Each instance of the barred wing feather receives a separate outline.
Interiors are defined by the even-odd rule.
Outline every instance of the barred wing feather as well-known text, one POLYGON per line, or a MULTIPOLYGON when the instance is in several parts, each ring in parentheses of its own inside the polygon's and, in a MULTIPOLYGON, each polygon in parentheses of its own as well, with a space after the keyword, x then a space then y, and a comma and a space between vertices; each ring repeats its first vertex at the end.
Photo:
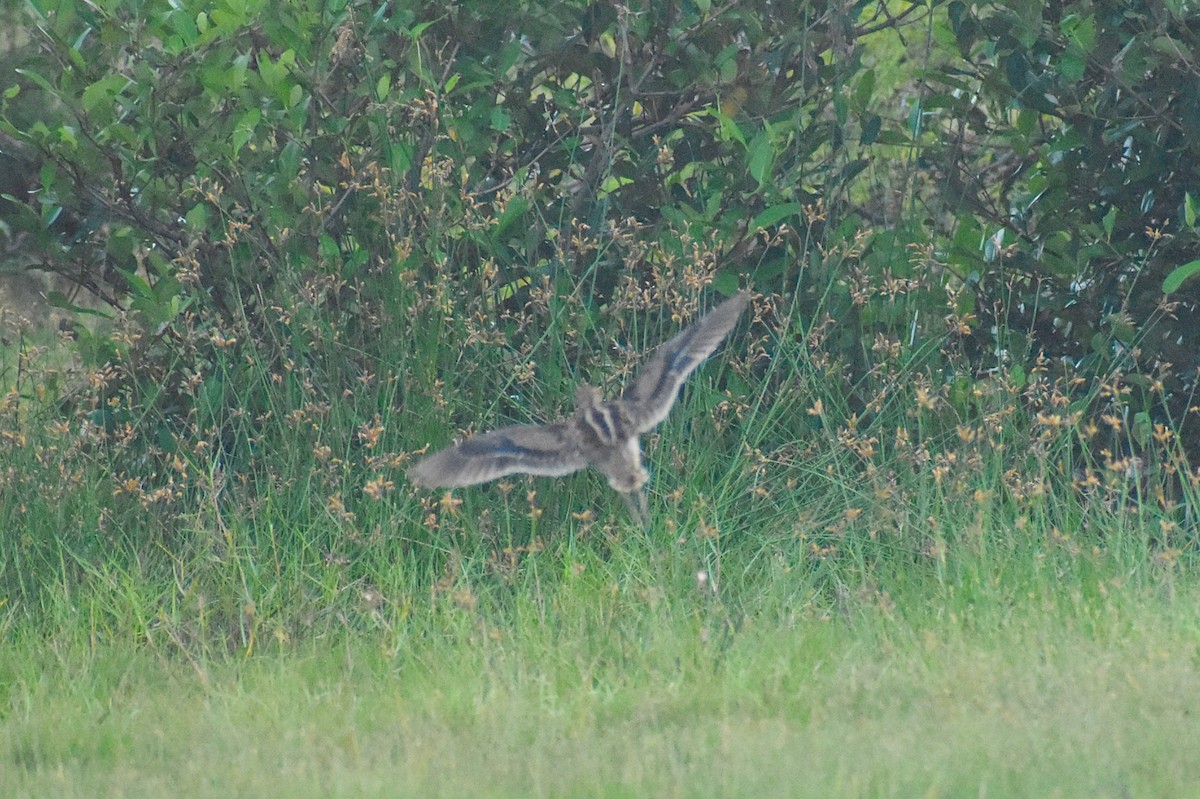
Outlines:
POLYGON ((570 422, 558 422, 546 425, 524 425, 505 427, 472 438, 422 459, 409 472, 410 479, 419 486, 452 488, 486 482, 506 475, 520 472, 544 476, 564 476, 584 467, 588 464, 581 451, 578 432, 570 422))
POLYGON ((639 434, 645 432, 660 424, 669 413, 686 378, 706 359, 711 355, 733 328, 749 301, 750 293, 740 292, 719 305, 697 322, 655 350, 634 381, 623 394, 620 400, 639 434))

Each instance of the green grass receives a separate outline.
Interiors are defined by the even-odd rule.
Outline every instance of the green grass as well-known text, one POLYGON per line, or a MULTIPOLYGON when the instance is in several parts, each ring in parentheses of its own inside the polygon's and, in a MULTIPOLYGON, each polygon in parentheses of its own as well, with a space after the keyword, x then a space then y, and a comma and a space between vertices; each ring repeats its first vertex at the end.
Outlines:
POLYGON ((1031 549, 1019 550, 1007 581, 908 577, 848 586, 827 602, 818 590, 789 604, 812 578, 782 571, 735 588, 741 595, 716 602, 670 576, 688 557, 675 550, 647 557, 648 544, 632 540, 574 577, 535 576, 540 568, 561 566, 568 546, 535 554, 513 585, 485 587, 473 603, 416 600, 297 641, 275 641, 253 656, 177 645, 178 639, 152 627, 142 645, 94 644, 85 636, 48 636, 16 624, 0 657, 0 796, 674 796, 1100 796, 1185 796, 1200 790, 1200 626, 1198 590, 1116 558, 1079 556, 1091 566, 1077 570, 1031 549))
MULTIPOLYGON (((1200 792, 1200 594, 1191 515, 1197 481, 1165 437, 1143 471, 1119 455, 1133 445, 1042 409, 1071 407, 1065 384, 1038 372, 1016 382, 1000 374, 956 395, 942 374, 915 361, 885 361, 846 393, 840 367, 813 337, 786 333, 791 319, 744 334, 771 347, 769 359, 733 344, 693 378, 675 412, 645 443, 653 475, 652 532, 644 536, 597 474, 462 489, 455 505, 403 483, 413 450, 461 425, 542 419, 569 405, 569 379, 505 383, 511 350, 468 346, 465 331, 430 327, 415 305, 393 356, 359 376, 326 340, 298 377, 264 350, 218 362, 187 422, 142 413, 142 394, 99 395, 62 421, 55 406, 10 417, 0 458, 0 586, 0 796, 562 797, 566 796, 1061 797, 1189 796, 1200 792), (886 397, 870 415, 857 415, 855 397, 886 397)), ((619 371, 597 332, 585 376, 619 371)), ((664 311, 638 336, 648 346, 678 329, 664 311)), ((518 349, 522 360, 568 364, 546 336, 545 349, 518 349)), ((547 324, 573 330, 581 310, 569 306, 547 324)), ((460 326, 488 316, 459 312, 460 326)))

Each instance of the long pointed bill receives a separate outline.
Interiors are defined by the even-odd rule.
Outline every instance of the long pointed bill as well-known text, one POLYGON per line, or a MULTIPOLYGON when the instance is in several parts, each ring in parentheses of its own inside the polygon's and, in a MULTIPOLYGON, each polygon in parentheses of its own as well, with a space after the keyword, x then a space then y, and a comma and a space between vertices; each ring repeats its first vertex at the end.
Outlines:
POLYGON ((648 501, 644 490, 639 489, 631 492, 621 493, 631 513, 638 521, 642 527, 644 531, 649 532, 650 524, 648 501))

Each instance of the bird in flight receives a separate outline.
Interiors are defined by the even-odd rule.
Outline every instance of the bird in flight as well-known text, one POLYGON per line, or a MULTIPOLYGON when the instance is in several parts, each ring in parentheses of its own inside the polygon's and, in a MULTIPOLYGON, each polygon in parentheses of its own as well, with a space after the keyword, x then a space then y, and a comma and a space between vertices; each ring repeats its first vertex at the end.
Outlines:
POLYGON ((545 476, 564 476, 590 465, 603 473, 612 488, 619 492, 644 528, 649 526, 648 506, 643 487, 649 476, 642 464, 639 436, 665 420, 686 378, 719 347, 749 303, 750 295, 745 290, 728 299, 666 343, 656 348, 634 381, 616 400, 605 401, 597 388, 581 383, 575 391, 575 412, 571 417, 543 425, 517 425, 500 428, 468 439, 422 459, 409 470, 410 480, 418 486, 455 488, 485 482, 519 472, 545 476))

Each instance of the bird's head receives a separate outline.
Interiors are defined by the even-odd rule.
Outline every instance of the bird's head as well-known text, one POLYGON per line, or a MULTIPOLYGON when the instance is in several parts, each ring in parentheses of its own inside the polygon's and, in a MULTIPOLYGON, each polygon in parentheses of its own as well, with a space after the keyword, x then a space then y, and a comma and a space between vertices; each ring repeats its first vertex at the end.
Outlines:
POLYGON ((575 393, 575 404, 577 413, 582 413, 597 407, 602 404, 602 396, 600 391, 596 388, 586 383, 582 383, 577 386, 575 393))

